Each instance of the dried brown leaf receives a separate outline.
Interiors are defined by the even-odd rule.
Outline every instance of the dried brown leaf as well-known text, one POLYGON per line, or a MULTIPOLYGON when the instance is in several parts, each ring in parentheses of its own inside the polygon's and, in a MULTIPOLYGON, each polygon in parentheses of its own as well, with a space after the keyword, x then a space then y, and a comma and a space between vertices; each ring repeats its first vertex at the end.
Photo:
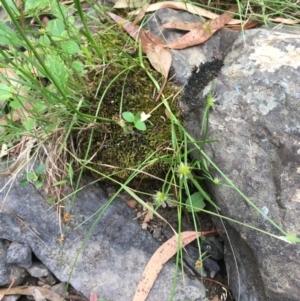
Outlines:
POLYGON ((143 223, 146 223, 152 220, 153 218, 153 210, 154 212, 153 205, 151 203, 147 202, 146 201, 147 205, 152 209, 150 210, 145 207, 143 207, 143 211, 147 211, 147 212, 144 218, 143 223))
MULTIPOLYGON (((13 295, 17 294, 18 295, 23 295, 30 296, 33 294, 32 293, 29 288, 29 286, 19 286, 17 287, 13 287, 8 290, 9 289, 0 289, 0 295, 2 294, 9 295, 13 295)), ((34 286, 30 287, 33 288, 35 288, 37 290, 47 299, 51 301, 64 301, 64 299, 62 298, 57 294, 45 288, 34 286)))
POLYGON ((144 2, 144 0, 117 0, 114 6, 114 8, 134 8, 142 6, 142 5, 144 2))
POLYGON ((225 13, 210 21, 205 23, 201 28, 197 28, 192 30, 191 31, 180 38, 168 44, 168 47, 172 49, 183 49, 192 46, 200 44, 204 42, 210 38, 216 31, 222 28, 231 20, 233 16, 231 12, 225 12, 225 13))
POLYGON ((260 22, 252 20, 246 20, 243 24, 237 25, 227 25, 226 28, 233 30, 243 30, 252 28, 259 24, 260 22))
MULTIPOLYGON (((188 3, 169 1, 164 1, 166 2, 161 2, 153 4, 148 7, 147 12, 151 12, 156 11, 163 8, 171 8, 180 10, 184 10, 194 14, 202 16, 206 18, 213 19, 220 16, 216 14, 209 11, 193 5, 188 3)), ((229 22, 229 24, 239 24, 242 22, 239 20, 234 19, 229 22)), ((134 14, 138 14, 139 10, 136 11, 132 13, 134 14)))
POLYGON ((161 73, 167 79, 169 71, 171 66, 172 58, 170 50, 166 48, 165 49, 166 45, 164 41, 149 31, 146 30, 112 13, 107 13, 114 21, 122 26, 132 38, 141 43, 143 53, 145 53, 154 69, 161 73))
POLYGON ((218 17, 212 20, 211 20, 210 24, 210 28, 213 32, 213 33, 220 29, 222 29, 233 17, 233 13, 237 11, 235 8, 231 8, 233 9, 229 9, 229 11, 224 13, 218 17))
POLYGON ((42 294, 42 293, 33 286, 31 286, 28 288, 32 295, 35 301, 46 301, 45 297, 42 294))
POLYGON ((194 29, 180 38, 168 44, 168 47, 172 49, 183 49, 192 46, 200 44, 204 42, 210 38, 212 34, 211 31, 200 29, 194 29))
POLYGON ((191 30, 203 28, 204 23, 202 22, 193 22, 175 21, 171 21, 166 23, 161 26, 163 28, 168 28, 181 30, 186 31, 191 31, 191 30))
POLYGON ((169 259, 175 255, 178 249, 185 246, 197 238, 197 237, 211 233, 216 231, 199 232, 191 231, 181 232, 181 244, 178 243, 178 235, 175 235, 158 248, 151 258, 148 262, 146 266, 142 275, 142 278, 137 287, 135 295, 132 301, 145 301, 155 281, 164 265, 169 259))
POLYGON ((277 17, 279 18, 269 18, 269 20, 273 22, 286 24, 290 25, 299 24, 300 22, 300 20, 294 20, 283 18, 277 17))
POLYGON ((135 25, 141 20, 142 20, 146 13, 148 6, 149 8, 149 3, 146 3, 140 10, 133 23, 133 25, 135 25))

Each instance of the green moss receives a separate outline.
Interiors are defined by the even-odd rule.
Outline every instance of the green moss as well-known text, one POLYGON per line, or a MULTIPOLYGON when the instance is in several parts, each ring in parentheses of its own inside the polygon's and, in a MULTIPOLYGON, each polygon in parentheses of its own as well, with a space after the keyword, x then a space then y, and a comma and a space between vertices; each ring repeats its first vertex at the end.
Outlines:
MULTIPOLYGON (((115 177, 119 179, 125 179, 133 172, 127 168, 136 168, 150 157, 154 159, 164 155, 172 154, 171 131, 171 121, 166 117, 164 104, 152 111, 160 102, 155 102, 158 92, 145 70, 138 64, 139 60, 131 57, 126 52, 122 53, 110 44, 106 46, 105 59, 110 58, 110 63, 95 67, 88 74, 86 78, 89 90, 86 96, 88 107, 83 112, 94 116, 99 109, 98 117, 110 118, 111 122, 99 122, 89 131, 82 131, 77 133, 80 157, 84 157, 90 139, 92 144, 88 158, 94 156, 89 166, 95 170, 108 175, 117 172, 115 177), (129 111, 135 114, 139 112, 151 113, 150 119, 146 122, 147 130, 143 132, 134 128, 127 132, 118 123, 121 119, 121 112, 129 111), (115 169, 108 166, 117 167, 115 169)), ((180 117, 180 111, 176 102, 173 98, 178 92, 178 88, 168 82, 163 93, 166 98, 170 97, 169 103, 173 113, 180 117)), ((164 161, 159 159, 154 163, 147 166, 143 171, 158 176, 163 176, 169 165, 164 161)), ((145 67, 161 85, 163 80, 162 76, 153 70, 145 60, 145 67)), ((148 177, 141 174, 142 177, 148 177)))

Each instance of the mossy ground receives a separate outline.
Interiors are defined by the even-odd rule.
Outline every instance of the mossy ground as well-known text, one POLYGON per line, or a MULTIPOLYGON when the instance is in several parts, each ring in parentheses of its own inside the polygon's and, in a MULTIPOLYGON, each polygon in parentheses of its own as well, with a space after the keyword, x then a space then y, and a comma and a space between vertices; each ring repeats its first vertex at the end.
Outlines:
MULTIPOLYGON (((103 63, 91 69, 87 74, 85 79, 89 88, 85 95, 86 104, 84 112, 90 115, 110 119, 106 122, 102 121, 98 122, 88 130, 80 131, 76 136, 79 147, 79 153, 82 158, 85 154, 91 140, 91 146, 88 158, 93 157, 88 166, 98 172, 96 176, 102 178, 101 174, 110 175, 114 172, 116 178, 125 180, 140 164, 147 165, 144 171, 155 176, 163 176, 169 167, 169 163, 160 158, 165 155, 172 155, 172 139, 171 122, 166 115, 164 104, 158 106, 161 100, 155 101, 159 91, 156 89, 155 85, 148 75, 149 71, 158 84, 162 84, 163 80, 162 76, 151 68, 145 57, 143 61, 143 68, 140 63, 140 58, 137 57, 138 45, 127 44, 127 50, 121 49, 117 45, 124 45, 124 41, 119 39, 115 34, 112 38, 106 35, 103 59, 103 63), (141 131, 135 128, 126 131, 119 125, 124 111, 129 111, 134 114, 142 111, 152 116, 146 121, 147 131, 141 131), (149 158, 156 159, 155 162, 146 163, 149 158), (128 49, 132 52, 129 56, 128 49)), ((167 99, 173 113, 180 118, 181 113, 177 103, 179 97, 175 97, 180 90, 171 83, 167 83, 162 95, 167 99)), ((142 177, 149 178, 149 175, 142 174, 142 177)))

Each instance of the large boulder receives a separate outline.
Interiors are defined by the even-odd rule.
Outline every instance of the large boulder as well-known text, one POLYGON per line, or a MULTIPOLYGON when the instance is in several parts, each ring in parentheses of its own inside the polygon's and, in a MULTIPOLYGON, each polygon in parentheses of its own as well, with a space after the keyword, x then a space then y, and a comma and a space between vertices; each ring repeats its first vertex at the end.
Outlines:
MULTIPOLYGON (((93 180, 89 177, 85 176, 82 182, 83 188, 78 192, 72 212, 72 217, 69 224, 63 223, 54 205, 48 204, 38 191, 31 186, 20 187, 19 180, 23 176, 19 175, 11 187, 11 182, 13 178, 8 182, 0 178, 0 208, 0 238, 28 244, 34 253, 60 281, 69 281, 75 289, 82 292, 87 298, 92 290, 100 297, 110 301, 129 301, 133 298, 137 285, 141 278, 143 270, 152 255, 159 245, 149 233, 141 228, 130 208, 120 199, 116 199, 111 203, 102 188, 96 184, 92 184, 93 180), (61 233, 65 235, 62 240, 61 233)), ((175 265, 172 261, 163 268, 147 300, 156 301, 169 300, 172 289, 175 272, 175 265)), ((205 299, 205 290, 201 282, 184 277, 185 282, 182 281, 182 276, 178 275, 175 300, 179 301, 184 300, 200 301, 205 299)), ((70 208, 71 202, 63 204, 70 208)))
MULTIPOLYGON (((192 97, 185 97, 186 121, 186 129, 198 141, 204 138, 200 134, 206 96, 210 92, 217 100, 209 116, 209 138, 218 141, 205 145, 204 150, 216 164, 249 199, 280 227, 288 233, 300 235, 300 105, 300 32, 280 30, 268 28, 258 28, 240 33, 223 61, 224 65, 214 84, 210 83, 192 97)), ((299 300, 300 270, 299 256, 300 252, 300 245, 287 243, 236 223, 223 220, 224 226, 219 219, 215 219, 217 226, 227 229, 223 236, 226 248, 225 259, 233 293, 240 301, 268 300, 272 301, 299 300)), ((210 193, 220 208, 223 215, 279 236, 285 235, 262 214, 257 211, 234 190, 225 186, 216 186, 208 182, 210 193)), ((225 182, 215 169, 211 168, 211 174, 225 182)), ((195 151, 192 156, 199 159, 203 156, 195 151)), ((199 78, 203 77, 200 66, 199 78)), ((190 82, 185 89, 189 89, 190 82)))

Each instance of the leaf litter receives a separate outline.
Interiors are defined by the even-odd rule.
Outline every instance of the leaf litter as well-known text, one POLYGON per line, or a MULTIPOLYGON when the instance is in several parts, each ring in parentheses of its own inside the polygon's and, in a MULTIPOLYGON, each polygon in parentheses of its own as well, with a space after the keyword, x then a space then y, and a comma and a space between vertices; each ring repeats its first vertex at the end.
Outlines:
POLYGON ((137 287, 135 295, 132 301, 144 301, 146 300, 155 281, 163 267, 165 263, 177 253, 178 249, 184 247, 193 241, 198 237, 208 234, 216 232, 216 230, 211 231, 199 232, 193 231, 189 231, 181 232, 179 236, 176 232, 176 234, 157 249, 148 262, 145 268, 140 281, 137 287), (178 241, 180 236, 181 242, 178 241))

